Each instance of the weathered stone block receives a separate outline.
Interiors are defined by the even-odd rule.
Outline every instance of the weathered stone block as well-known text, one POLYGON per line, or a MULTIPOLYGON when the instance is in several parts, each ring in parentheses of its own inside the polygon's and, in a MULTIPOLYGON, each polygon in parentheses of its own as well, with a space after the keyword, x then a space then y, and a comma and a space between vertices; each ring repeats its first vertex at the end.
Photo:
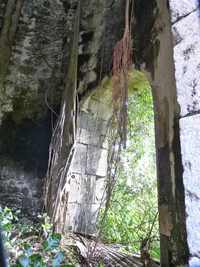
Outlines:
POLYGON ((87 168, 86 170, 87 174, 96 175, 101 177, 105 177, 107 173, 107 161, 108 151, 105 149, 101 149, 98 147, 93 146, 89 146, 88 148, 87 155, 87 168))
POLYGON ((200 24, 199 11, 197 11, 192 13, 174 25, 174 30, 179 37, 181 41, 176 45, 174 49, 175 69, 176 80, 177 88, 178 100, 181 107, 181 115, 184 116, 187 114, 198 112, 200 109, 200 54, 200 45, 199 47, 200 39, 200 24))
POLYGON ((94 203, 95 195, 95 189, 96 177, 94 176, 88 175, 84 175, 86 176, 82 176, 81 183, 81 197, 80 195, 81 200, 80 203, 87 204, 92 204, 94 203))
POLYGON ((66 226, 67 230, 70 230, 81 233, 94 234, 96 231, 96 222, 98 214, 99 209, 99 205, 95 204, 90 205, 88 204, 82 203, 84 204, 73 203, 75 204, 69 204, 68 206, 67 217, 66 226))
POLYGON ((72 160, 70 168, 70 172, 78 173, 80 174, 84 174, 85 172, 85 168, 87 160, 87 145, 77 143, 75 149, 74 155, 72 160))
POLYGON ((70 178, 69 176, 70 182, 70 189, 68 201, 70 203, 80 203, 81 199, 81 182, 82 176, 80 174, 74 173, 70 173, 70 178))
POLYGON ((107 149, 109 149, 109 137, 105 136, 106 135, 101 135, 100 140, 102 141, 100 141, 102 148, 107 149))
POLYGON ((99 134, 101 133, 96 134, 93 132, 86 129, 80 128, 82 129, 78 129, 77 138, 77 140, 79 143, 91 145, 91 144, 94 145, 98 146, 100 141, 100 139, 99 134))
POLYGON ((77 206, 76 215, 75 214, 75 219, 76 225, 75 223, 74 230, 77 232, 83 233, 94 234, 96 231, 96 223, 99 210, 99 205, 95 204, 90 205, 82 203, 81 205, 77 206))
POLYGON ((89 108, 95 117, 100 118, 106 121, 107 121, 111 118, 112 114, 112 104, 108 105, 108 103, 106 103, 92 99, 89 104, 89 108))
POLYGON ((198 0, 183 0, 179 1, 175 0, 170 0, 170 6, 171 10, 172 22, 174 22, 189 14, 198 8, 198 0))
MULTIPOLYGON (((70 176, 70 185, 69 200, 68 198, 69 203, 79 203, 79 204, 83 203, 94 204, 95 202, 96 191, 96 178, 95 176, 87 175, 81 175, 74 173, 73 172, 70 176)), ((98 191, 100 188, 97 189, 98 191)))
POLYGON ((104 201, 106 197, 106 193, 105 189, 106 185, 106 178, 98 178, 97 176, 96 180, 96 184, 95 197, 95 202, 98 203, 104 202, 104 201))
POLYGON ((186 219, 187 228, 187 235, 189 248, 191 257, 196 256, 200 256, 200 203, 200 170, 199 166, 200 152, 200 115, 195 115, 193 116, 187 117, 180 120, 181 134, 182 161, 184 169, 184 175, 183 173, 185 192, 185 197, 187 220, 186 219))

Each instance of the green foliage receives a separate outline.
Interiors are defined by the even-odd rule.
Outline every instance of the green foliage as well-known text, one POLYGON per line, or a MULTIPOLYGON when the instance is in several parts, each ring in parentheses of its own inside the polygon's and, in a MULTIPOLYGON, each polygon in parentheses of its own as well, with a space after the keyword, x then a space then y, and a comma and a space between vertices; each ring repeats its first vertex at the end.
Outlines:
POLYGON ((152 257, 159 258, 159 243, 157 211, 157 188, 155 164, 154 124, 153 104, 150 86, 146 80, 142 80, 143 76, 140 75, 137 80, 136 87, 129 99, 128 122, 128 136, 127 149, 122 152, 120 165, 118 173, 117 182, 112 196, 111 205, 102 227, 102 234, 105 241, 113 243, 118 243, 122 244, 125 250, 130 251, 139 252, 142 241, 149 239, 150 251, 152 257))
POLYGON ((0 219, 3 232, 3 237, 6 249, 8 253, 9 259, 9 266, 14 267, 73 267, 74 265, 71 258, 69 260, 69 255, 66 255, 66 252, 61 245, 61 235, 57 233, 53 233, 52 228, 49 219, 46 214, 39 216, 39 223, 34 224, 24 219, 24 222, 17 217, 20 216, 20 211, 14 212, 10 209, 6 207, 5 209, 0 208, 0 219))

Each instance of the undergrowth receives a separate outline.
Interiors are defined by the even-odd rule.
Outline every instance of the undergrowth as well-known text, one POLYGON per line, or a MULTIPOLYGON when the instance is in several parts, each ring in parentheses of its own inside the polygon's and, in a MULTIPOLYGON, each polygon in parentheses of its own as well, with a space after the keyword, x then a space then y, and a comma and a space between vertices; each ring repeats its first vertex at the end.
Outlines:
POLYGON ((0 218, 4 243, 7 256, 8 260, 8 266, 11 267, 75 267, 75 261, 72 254, 71 254, 62 247, 61 242, 61 235, 53 232, 49 219, 46 214, 42 215, 38 217, 38 222, 34 223, 22 217, 20 210, 14 212, 10 209, 6 207, 7 208, 0 208, 0 218))
POLYGON ((147 244, 147 249, 152 258, 160 259, 160 253, 159 235, 158 222, 157 191, 155 155, 155 144, 153 103, 152 99, 150 86, 146 80, 141 80, 137 85, 133 94, 129 98, 128 121, 128 131, 127 148, 122 151, 117 174, 116 182, 111 199, 107 215, 102 223, 102 219, 104 213, 104 209, 102 209, 100 218, 99 229, 101 229, 102 237, 105 242, 119 244, 120 248, 131 253, 140 253, 143 245, 147 244))

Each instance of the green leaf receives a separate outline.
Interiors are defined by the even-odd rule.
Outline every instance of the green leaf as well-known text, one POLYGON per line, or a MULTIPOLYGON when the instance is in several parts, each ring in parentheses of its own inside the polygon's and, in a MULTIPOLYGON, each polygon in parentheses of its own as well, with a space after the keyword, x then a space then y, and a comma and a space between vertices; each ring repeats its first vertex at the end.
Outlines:
POLYGON ((41 255, 39 254, 34 254, 29 257, 29 258, 31 262, 31 267, 46 267, 46 265, 43 261, 43 259, 41 255))
POLYGON ((60 244, 61 236, 60 234, 55 233, 51 235, 46 239, 48 240, 44 241, 43 246, 45 249, 46 250, 52 250, 56 248, 58 248, 59 244, 60 244))
POLYGON ((24 244, 24 252, 25 252, 27 256, 31 256, 32 254, 32 248, 29 244, 25 243, 24 244))
POLYGON ((63 252, 59 252, 59 254, 58 252, 52 262, 52 266, 55 267, 60 267, 64 259, 64 255, 63 252))
POLYGON ((30 261, 28 257, 23 255, 18 258, 18 263, 20 267, 29 267, 30 265, 30 261))

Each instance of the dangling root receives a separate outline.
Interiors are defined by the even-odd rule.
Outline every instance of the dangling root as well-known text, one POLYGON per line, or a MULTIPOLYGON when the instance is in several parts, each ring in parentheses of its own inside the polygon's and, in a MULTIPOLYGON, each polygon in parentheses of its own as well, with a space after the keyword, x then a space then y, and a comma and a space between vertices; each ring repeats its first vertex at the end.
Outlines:
POLYGON ((127 132, 127 120, 128 98, 128 73, 131 67, 132 63, 132 41, 130 28, 130 0, 127 0, 126 6, 125 25, 125 29, 123 37, 116 45, 114 49, 113 56, 113 68, 112 72, 113 74, 112 79, 113 85, 112 92, 113 100, 114 118, 117 125, 118 133, 120 137, 121 141, 125 147, 126 146, 127 132))

